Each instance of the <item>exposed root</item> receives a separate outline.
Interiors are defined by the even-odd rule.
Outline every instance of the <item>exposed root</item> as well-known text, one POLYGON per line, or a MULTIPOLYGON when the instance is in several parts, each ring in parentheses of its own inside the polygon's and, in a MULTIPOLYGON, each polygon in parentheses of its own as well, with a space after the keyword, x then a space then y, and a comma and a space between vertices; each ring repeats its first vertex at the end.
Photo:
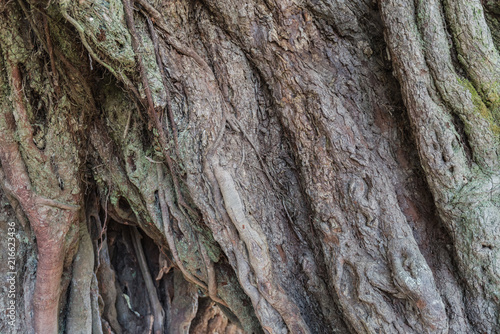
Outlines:
POLYGON ((93 272, 92 277, 90 293, 91 297, 92 319, 92 334, 103 334, 103 328, 99 306, 99 297, 98 284, 97 279, 95 274, 93 272))
MULTIPOLYGON (((61 277, 63 271, 64 249, 59 245, 52 245, 50 251, 39 251, 39 259, 37 269, 37 274, 35 288, 35 292, 33 297, 34 311, 34 323, 35 333, 58 333, 58 317, 59 311, 58 307, 59 301, 59 292, 61 277)), ((38 248, 43 247, 42 242, 38 241, 38 248)))
POLYGON ((255 312, 261 323, 262 327, 274 328, 268 332, 271 333, 280 332, 286 329, 281 317, 277 311, 271 305, 261 294, 255 286, 255 283, 250 281, 252 275, 250 266, 248 262, 248 253, 245 249, 243 242, 239 240, 238 232, 223 205, 224 201, 216 178, 212 169, 216 164, 217 159, 215 154, 219 143, 225 131, 226 122, 225 113, 222 114, 223 118, 221 122, 221 127, 218 132, 219 134, 217 138, 207 150, 206 156, 203 162, 204 176, 208 185, 211 190, 211 194, 214 200, 213 203, 215 211, 220 213, 220 218, 217 217, 221 226, 216 228, 222 230, 218 233, 225 235, 221 238, 229 243, 222 245, 227 255, 233 258, 232 262, 236 264, 236 272, 241 286, 252 302, 255 312))
POLYGON ((139 49, 140 45, 139 38, 136 30, 133 16, 132 7, 129 0, 123 0, 125 16, 127 25, 132 37, 132 47, 136 56, 140 76, 146 97, 148 114, 150 119, 154 121, 154 125, 158 133, 158 137, 167 166, 171 174, 173 181, 178 203, 183 207, 190 210, 189 206, 185 202, 181 192, 179 183, 173 163, 169 153, 168 144, 161 122, 155 109, 152 95, 142 57, 139 49))
POLYGON ((92 325, 93 321, 91 298, 92 279, 94 276, 94 256, 92 243, 85 221, 80 224, 80 234, 78 250, 77 254, 73 263, 73 269, 69 301, 69 311, 66 329, 68 333, 82 334, 92 332, 92 325))
MULTIPOLYGON (((432 274, 414 242, 393 239, 389 243, 389 256, 391 263, 394 282, 400 292, 402 292, 419 311, 423 323, 430 328, 435 328, 444 332, 448 330, 448 323, 444 306, 437 291, 432 274)), ((364 271, 361 275, 367 275, 364 271)))
MULTIPOLYGON (((199 249, 202 255, 205 265, 207 271, 208 287, 185 269, 181 260, 180 259, 176 249, 174 236, 170 226, 170 220, 168 216, 169 207, 175 219, 179 220, 183 219, 182 213, 176 210, 170 198, 165 190, 159 189, 160 205, 166 239, 175 261, 181 271, 186 277, 187 280, 198 285, 202 288, 207 291, 211 299, 228 308, 230 307, 221 298, 217 296, 217 282, 213 265, 203 245, 198 242, 199 249)), ((159 185, 161 185, 163 181, 163 176, 161 166, 157 165, 159 185)), ((170 266, 166 269, 169 270, 170 266)))
POLYGON ((224 306, 230 308, 222 299, 217 296, 217 283, 216 276, 214 268, 214 265, 209 257, 204 245, 198 242, 198 246, 204 260, 205 266, 207 272, 208 286, 208 293, 211 299, 220 304, 224 306))
MULTIPOLYGON (((0 114, 0 122, 5 125, 0 132, 0 160, 5 177, 5 184, 20 204, 27 216, 36 235, 39 259, 38 263, 35 290, 33 298, 34 312, 34 328, 37 333, 56 333, 58 329, 58 312, 60 285, 65 252, 63 239, 67 230, 76 217, 76 206, 70 205, 61 205, 71 210, 54 215, 47 205, 59 207, 60 203, 37 196, 32 190, 30 178, 16 142, 14 132, 15 123, 12 116, 7 110, 0 114), (40 201, 46 205, 39 206, 40 201)), ((39 159, 43 160, 38 149, 33 150, 33 154, 37 153, 39 159)), ((14 79, 14 85, 20 85, 20 81, 14 79)), ((15 87, 19 99, 20 90, 15 87)))
POLYGON ((110 331, 111 329, 118 334, 124 333, 117 319, 118 316, 116 307, 117 293, 115 282, 115 273, 111 265, 109 255, 107 242, 105 242, 99 255, 100 266, 96 274, 100 285, 99 289, 104 303, 103 320, 105 319, 108 321, 103 321, 103 326, 105 330, 105 333, 107 333, 105 324, 108 323, 110 331), (107 284, 104 287, 103 284, 107 284))
MULTIPOLYGON (((414 1, 380 0, 382 17, 386 25, 387 43, 393 55, 393 60, 402 89, 403 96, 413 126, 422 164, 439 213, 455 242, 457 264, 471 292, 469 311, 476 318, 481 319, 481 331, 490 332, 494 322, 486 321, 483 315, 499 308, 498 271, 492 259, 498 257, 498 247, 491 247, 495 250, 487 257, 477 251, 486 240, 489 245, 499 242, 489 237, 494 233, 491 227, 498 223, 498 193, 493 189, 491 180, 498 178, 495 174, 468 167, 463 150, 455 145, 457 136, 452 122, 441 106, 436 103, 430 93, 434 89, 428 75, 422 42, 412 19, 414 11, 414 1)), ((485 24, 481 9, 473 9, 482 6, 478 0, 468 1, 444 1, 451 28, 455 29, 456 41, 461 59, 476 85, 486 84, 493 77, 498 79, 498 64, 491 69, 492 63, 500 62, 497 51, 490 53, 487 49, 494 45, 486 40, 490 38, 487 26, 480 32, 485 24)), ((432 274, 428 268, 420 269, 420 263, 426 262, 415 248, 406 243, 392 245, 389 249, 396 284, 421 310, 423 320, 436 328, 446 328, 447 322, 443 304, 426 303, 440 298, 430 285, 432 274)), ((496 86, 485 85, 483 93, 494 99, 496 86)), ((480 135, 481 130, 473 129, 480 135)))
POLYGON ((490 105, 496 113, 500 107, 500 86, 498 82, 500 75, 500 55, 494 44, 490 29, 485 21, 483 6, 480 0, 446 0, 444 3, 445 13, 450 24, 459 54, 459 59, 472 79, 476 88, 484 97, 485 102, 490 105))
POLYGON ((381 7, 383 20, 392 24, 387 24, 388 45, 393 55, 395 66, 402 87, 403 95, 419 146, 419 150, 424 170, 428 174, 427 178, 432 188, 441 189, 443 193, 450 189, 459 189, 467 179, 467 160, 464 149, 457 145, 453 146, 458 136, 448 111, 441 105, 437 104, 429 94, 431 85, 429 72, 422 49, 415 22, 407 16, 413 9, 413 2, 406 1, 402 4, 395 4, 390 1, 383 1, 381 7), (399 42, 403 37, 407 42, 403 44, 399 42), (446 127, 442 124, 450 124, 446 127), (395 17, 405 18, 403 20, 395 17))
POLYGON ((272 262, 269 255, 268 245, 264 233, 261 231, 260 226, 246 217, 243 206, 231 175, 217 164, 212 166, 224 201, 224 205, 229 216, 239 233, 240 237, 245 244, 249 254, 250 262, 256 276, 257 284, 259 291, 269 303, 278 311, 285 322, 289 330, 294 333, 310 333, 309 329, 302 317, 298 308, 289 298, 280 286, 273 283, 272 262))
POLYGON ((263 328, 267 328, 269 334, 274 333, 281 333, 286 331, 286 326, 280 314, 260 292, 251 278, 253 277, 250 266, 248 262, 247 253, 244 248, 243 242, 241 242, 233 247, 234 254, 236 258, 237 268, 236 272, 240 283, 245 292, 252 301, 253 306, 263 328))
POLYGON ((418 2, 416 9, 418 13, 420 33, 422 38, 426 44, 424 50, 431 73, 434 79, 434 83, 443 99, 459 116, 465 126, 465 131, 473 152, 475 160, 480 166, 492 169, 499 164, 496 150, 491 148, 496 146, 497 141, 494 134, 495 126, 489 122, 495 120, 479 97, 473 98, 469 89, 475 90, 465 83, 466 79, 460 79, 454 69, 448 41, 440 7, 441 3, 436 0, 426 2, 418 2), (428 22, 435 22, 430 26, 428 22))
POLYGON ((174 289, 175 293, 171 303, 171 317, 169 320, 169 324, 168 333, 173 333, 186 334, 190 333, 190 327, 192 322, 195 317, 198 310, 198 287, 186 280, 180 272, 176 270, 173 277, 174 289))
POLYGON ((137 229, 134 226, 132 229, 132 236, 131 236, 133 244, 141 272, 145 283, 149 298, 152 311, 153 320, 152 323, 154 334, 163 334, 164 312, 162 306, 159 300, 158 295, 151 276, 146 260, 142 246, 141 241, 141 237, 137 229))
MULTIPOLYGON (((217 282, 215 274, 214 266, 206 251, 205 247, 198 241, 198 246, 203 258, 207 272, 208 287, 206 288, 210 297, 215 301, 220 304, 229 308, 226 302, 217 296, 217 282)), ((166 206, 170 211, 172 215, 177 221, 181 221, 184 217, 181 211, 180 211, 175 207, 171 197, 165 189, 163 192, 166 206)), ((160 201, 161 204, 161 198, 160 201)))
POLYGON ((208 291, 207 286, 202 282, 191 274, 190 272, 186 270, 179 256, 176 248, 174 235, 170 223, 168 209, 167 205, 165 201, 165 192, 162 187, 163 179, 163 173, 161 168, 158 164, 157 168, 159 185, 160 185, 158 192, 159 199, 160 205, 160 209, 163 223, 164 231, 167 242, 173 257, 177 265, 187 280, 195 284, 208 291))

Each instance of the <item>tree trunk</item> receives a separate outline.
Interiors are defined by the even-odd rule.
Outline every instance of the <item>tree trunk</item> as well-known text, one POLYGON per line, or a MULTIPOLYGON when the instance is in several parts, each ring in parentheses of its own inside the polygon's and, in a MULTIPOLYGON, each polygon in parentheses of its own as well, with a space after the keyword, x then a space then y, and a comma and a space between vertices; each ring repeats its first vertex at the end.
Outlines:
POLYGON ((495 1, 463 0, 246 1, 222 0, 185 1, 111 0, 50 1, 0 0, 0 201, 1 247, 0 277, 7 287, 0 297, 6 311, 1 313, 1 333, 384 333, 500 333, 500 176, 499 171, 500 99, 500 7, 495 1))

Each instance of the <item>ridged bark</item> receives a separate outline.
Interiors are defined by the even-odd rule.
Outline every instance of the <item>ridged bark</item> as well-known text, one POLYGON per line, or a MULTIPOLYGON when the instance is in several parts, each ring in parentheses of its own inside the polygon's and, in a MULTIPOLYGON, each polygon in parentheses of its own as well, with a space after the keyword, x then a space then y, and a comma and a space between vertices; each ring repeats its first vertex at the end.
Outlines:
MULTIPOLYGON (((0 222, 14 221, 18 229, 18 311, 17 332, 36 333, 244 333, 495 333, 500 331, 500 287, 499 256, 500 197, 499 152, 500 119, 498 6, 492 1, 441 0, 267 1, 202 0, 198 1, 98 0, 41 2, 18 0, 0 3, 0 159, 1 199, 0 222)), ((0 324, 2 333, 13 328, 0 324)))

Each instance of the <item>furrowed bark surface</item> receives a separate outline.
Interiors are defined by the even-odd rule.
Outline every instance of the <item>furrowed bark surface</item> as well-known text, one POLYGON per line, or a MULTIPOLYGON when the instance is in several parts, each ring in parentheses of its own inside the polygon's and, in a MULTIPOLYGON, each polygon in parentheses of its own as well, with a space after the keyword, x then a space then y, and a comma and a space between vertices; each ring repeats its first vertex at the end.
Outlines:
POLYGON ((15 221, 19 243, 17 282, 18 319, 17 329, 2 324, 0 330, 45 333, 496 333, 500 330, 499 306, 500 206, 499 144, 500 125, 499 8, 493 1, 405 0, 301 1, 235 0, 161 1, 102 0, 37 2, 18 0, 0 3, 0 124, 1 234, 15 221))

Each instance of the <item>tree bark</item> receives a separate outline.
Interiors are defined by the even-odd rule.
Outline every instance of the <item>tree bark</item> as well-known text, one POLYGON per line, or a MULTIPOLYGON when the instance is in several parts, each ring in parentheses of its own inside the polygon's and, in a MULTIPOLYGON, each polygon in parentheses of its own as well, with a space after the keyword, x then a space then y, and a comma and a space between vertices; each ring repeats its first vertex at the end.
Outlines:
POLYGON ((14 275, 16 291, 0 298, 5 306, 14 299, 17 311, 14 323, 2 312, 0 332, 62 333, 500 333, 500 229, 500 184, 499 163, 500 103, 499 6, 493 1, 466 0, 242 1, 61 0, 44 3, 28 0, 0 1, 0 220, 1 246, 10 249, 15 225, 15 270, 2 258, 0 276, 6 281, 14 275))

